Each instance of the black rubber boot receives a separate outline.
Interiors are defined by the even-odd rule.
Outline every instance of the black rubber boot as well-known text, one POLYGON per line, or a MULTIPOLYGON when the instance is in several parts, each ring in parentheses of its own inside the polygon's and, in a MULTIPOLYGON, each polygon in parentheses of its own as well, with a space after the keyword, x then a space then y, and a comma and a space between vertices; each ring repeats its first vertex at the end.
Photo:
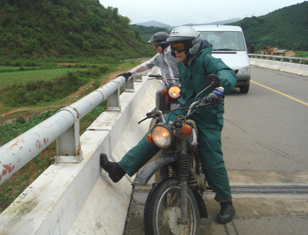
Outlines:
POLYGON ((126 173, 119 165, 118 163, 114 162, 110 162, 108 159, 106 154, 102 153, 101 155, 100 153, 100 165, 103 169, 109 173, 109 176, 114 183, 118 182, 126 173))
POLYGON ((231 201, 227 202, 222 202, 220 203, 221 207, 221 209, 217 216, 217 222, 223 224, 225 224, 233 220, 235 214, 235 210, 231 201))

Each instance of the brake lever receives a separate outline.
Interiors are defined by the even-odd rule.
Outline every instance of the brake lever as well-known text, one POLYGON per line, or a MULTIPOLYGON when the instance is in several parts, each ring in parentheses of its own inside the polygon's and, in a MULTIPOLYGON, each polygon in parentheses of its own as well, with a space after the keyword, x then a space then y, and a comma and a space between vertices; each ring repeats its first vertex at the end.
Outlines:
POLYGON ((145 117, 145 118, 139 121, 138 124, 139 124, 148 119, 150 117, 145 117))
POLYGON ((152 117, 155 112, 156 112, 156 108, 155 108, 150 112, 146 113, 146 117, 148 118, 152 117))
POLYGON ((156 112, 157 111, 155 107, 151 112, 146 113, 146 117, 138 122, 138 124, 139 124, 144 121, 154 116, 153 114, 156 113, 156 112))

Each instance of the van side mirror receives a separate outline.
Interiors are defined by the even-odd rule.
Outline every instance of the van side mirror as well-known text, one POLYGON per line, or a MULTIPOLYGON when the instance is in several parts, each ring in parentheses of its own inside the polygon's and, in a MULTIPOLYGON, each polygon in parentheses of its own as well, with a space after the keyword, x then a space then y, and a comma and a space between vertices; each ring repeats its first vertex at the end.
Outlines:
POLYGON ((249 53, 254 53, 255 51, 255 44, 251 44, 249 48, 249 53))

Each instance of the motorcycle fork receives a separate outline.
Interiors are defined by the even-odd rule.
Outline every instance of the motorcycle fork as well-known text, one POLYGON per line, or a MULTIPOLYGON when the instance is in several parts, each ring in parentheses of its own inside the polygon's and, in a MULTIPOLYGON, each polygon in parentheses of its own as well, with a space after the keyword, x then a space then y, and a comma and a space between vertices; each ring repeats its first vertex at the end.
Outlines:
POLYGON ((185 136, 183 141, 182 139, 181 148, 182 150, 179 156, 179 176, 181 183, 181 219, 180 223, 184 225, 188 224, 187 223, 187 191, 188 187, 187 183, 189 175, 189 157, 187 154, 186 138, 185 136))

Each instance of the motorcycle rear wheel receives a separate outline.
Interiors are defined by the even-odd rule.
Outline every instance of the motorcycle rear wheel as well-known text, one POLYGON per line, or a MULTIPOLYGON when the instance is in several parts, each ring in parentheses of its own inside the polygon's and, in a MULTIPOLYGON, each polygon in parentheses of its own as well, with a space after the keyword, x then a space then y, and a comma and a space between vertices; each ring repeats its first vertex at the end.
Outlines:
POLYGON ((188 221, 186 225, 180 224, 181 214, 181 193, 180 180, 176 178, 167 178, 157 183, 152 189, 149 194, 145 205, 144 214, 144 227, 145 235, 163 235, 167 234, 174 235, 198 235, 200 227, 200 216, 197 202, 191 189, 188 186, 187 199, 187 219, 188 221))

